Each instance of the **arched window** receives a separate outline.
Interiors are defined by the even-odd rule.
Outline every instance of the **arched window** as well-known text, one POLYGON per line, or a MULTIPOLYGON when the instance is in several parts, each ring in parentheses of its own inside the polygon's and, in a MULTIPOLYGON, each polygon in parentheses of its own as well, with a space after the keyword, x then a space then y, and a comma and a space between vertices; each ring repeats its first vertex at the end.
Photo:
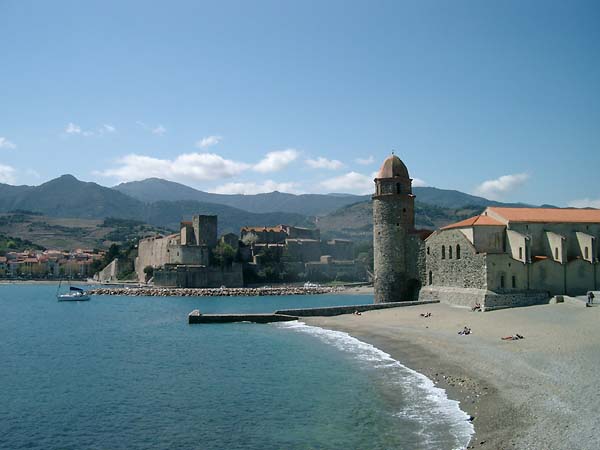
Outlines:
POLYGON ((445 259, 446 255, 445 252, 445 247, 446 246, 442 245, 442 259, 445 259))
POLYGON ((513 274, 512 279, 512 288, 516 288, 516 278, 513 274))
POLYGON ((585 247, 584 252, 584 257, 586 260, 589 259, 589 251, 588 247, 585 247))
POLYGON ((522 260, 523 256, 523 248, 521 247, 519 247, 519 259, 522 260))
POLYGON ((427 255, 431 254, 430 253, 430 248, 431 247, 427 246, 427 255))
POLYGON ((558 260, 559 258, 559 250, 557 246, 555 249, 555 259, 558 260))
POLYGON ((505 283, 505 279, 503 274, 500 278, 500 288, 504 288, 505 283))
POLYGON ((449 259, 452 259, 452 252, 453 248, 451 245, 448 247, 448 251, 449 259))
POLYGON ((456 259, 460 259, 461 257, 461 255, 460 250, 461 252, 460 246, 458 243, 456 246, 456 259))
POLYGON ((428 278, 429 285, 432 285, 432 271, 429 271, 428 278))
POLYGON ((400 183, 396 183, 396 193, 399 194, 401 193, 401 185, 400 183))

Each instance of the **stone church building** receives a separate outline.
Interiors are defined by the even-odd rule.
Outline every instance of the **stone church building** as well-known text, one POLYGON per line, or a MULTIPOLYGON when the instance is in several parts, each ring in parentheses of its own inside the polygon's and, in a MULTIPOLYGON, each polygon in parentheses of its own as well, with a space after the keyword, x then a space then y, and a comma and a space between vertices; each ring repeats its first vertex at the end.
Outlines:
POLYGON ((416 230, 414 226, 414 205, 415 197, 412 193, 412 183, 405 164, 393 154, 385 160, 375 179, 375 192, 373 196, 374 250, 374 286, 376 303, 417 300, 438 300, 455 305, 471 307, 478 303, 486 310, 545 303, 554 295, 580 295, 600 288, 600 270, 598 241, 600 237, 600 210, 593 209, 529 208, 488 207, 482 214, 447 226, 434 232, 416 230))

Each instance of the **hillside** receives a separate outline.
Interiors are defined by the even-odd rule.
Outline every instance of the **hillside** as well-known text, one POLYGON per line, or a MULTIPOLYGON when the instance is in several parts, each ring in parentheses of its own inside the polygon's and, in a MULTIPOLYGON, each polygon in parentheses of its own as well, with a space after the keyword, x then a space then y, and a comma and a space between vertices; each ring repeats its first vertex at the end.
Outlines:
MULTIPOLYGON (((321 233, 324 238, 345 238, 357 241, 371 241, 373 232, 372 203, 367 201, 349 205, 327 215, 316 219, 316 225, 321 229, 321 233)), ((481 212, 485 208, 478 206, 469 206, 461 208, 442 208, 432 205, 416 202, 415 207, 415 226, 419 229, 429 229, 433 230, 446 225, 472 216, 481 212)))

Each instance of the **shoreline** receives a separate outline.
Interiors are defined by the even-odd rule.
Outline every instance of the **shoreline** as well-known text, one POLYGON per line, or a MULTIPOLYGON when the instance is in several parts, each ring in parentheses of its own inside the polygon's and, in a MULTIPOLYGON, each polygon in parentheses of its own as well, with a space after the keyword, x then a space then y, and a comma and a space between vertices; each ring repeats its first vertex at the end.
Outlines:
POLYGON ((596 436, 600 421, 597 416, 600 399, 594 381, 600 367, 600 339, 597 335, 597 324, 600 319, 600 307, 586 309, 583 305, 547 305, 483 313, 472 312, 442 304, 366 312, 359 316, 315 317, 300 318, 308 325, 345 332, 384 351, 404 365, 426 376, 447 393, 448 398, 459 401, 461 409, 474 418, 475 431, 468 448, 507 449, 547 449, 600 448, 600 436, 596 436), (518 341, 502 341, 501 336, 522 333, 526 338, 518 341), (466 325, 472 327, 473 335, 459 336, 456 331, 466 325), (432 312, 432 318, 419 317, 423 312, 432 312), (571 330, 575 323, 579 332, 571 330))

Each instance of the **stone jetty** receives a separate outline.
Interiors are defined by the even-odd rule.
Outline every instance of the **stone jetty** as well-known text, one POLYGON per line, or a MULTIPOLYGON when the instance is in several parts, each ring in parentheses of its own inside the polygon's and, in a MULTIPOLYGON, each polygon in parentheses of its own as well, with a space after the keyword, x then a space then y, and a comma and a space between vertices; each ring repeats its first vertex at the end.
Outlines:
POLYGON ((90 295, 140 296, 176 296, 189 297, 204 296, 208 297, 235 296, 273 296, 296 295, 310 295, 334 293, 343 291, 344 287, 318 286, 313 287, 293 286, 282 286, 280 287, 240 288, 170 288, 148 287, 103 287, 91 289, 87 291, 90 295))

